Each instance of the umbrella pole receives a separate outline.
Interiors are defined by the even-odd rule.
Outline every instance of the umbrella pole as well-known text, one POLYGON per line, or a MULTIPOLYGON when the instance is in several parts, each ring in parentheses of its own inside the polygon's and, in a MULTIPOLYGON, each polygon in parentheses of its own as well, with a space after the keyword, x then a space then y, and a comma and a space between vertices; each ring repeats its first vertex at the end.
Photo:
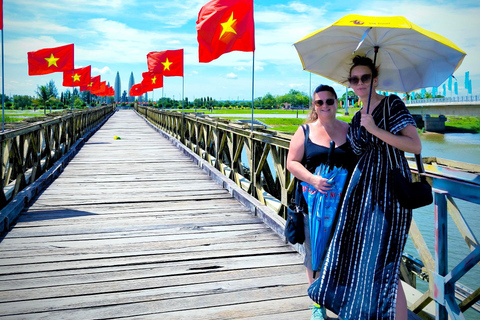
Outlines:
MULTIPOLYGON (((367 106, 367 114, 369 114, 369 110, 371 99, 373 88, 373 84, 374 78, 372 74, 371 80, 369 94, 367 106)), ((374 49, 374 59, 373 64, 375 68, 376 66, 376 60, 379 47, 380 46, 375 46, 374 49)))
MULTIPOLYGON (((367 109, 366 113, 369 114, 369 111, 371 99, 373 88, 373 81, 374 79, 372 74, 371 80, 369 94, 367 105, 367 109)), ((373 64, 375 68, 376 66, 376 60, 379 47, 380 46, 375 46, 374 49, 374 59, 373 64)), ((360 140, 362 132, 362 131, 365 128, 361 127, 360 128, 358 131, 358 140, 360 140)), ((368 131, 367 133, 367 138, 368 136, 368 131)))

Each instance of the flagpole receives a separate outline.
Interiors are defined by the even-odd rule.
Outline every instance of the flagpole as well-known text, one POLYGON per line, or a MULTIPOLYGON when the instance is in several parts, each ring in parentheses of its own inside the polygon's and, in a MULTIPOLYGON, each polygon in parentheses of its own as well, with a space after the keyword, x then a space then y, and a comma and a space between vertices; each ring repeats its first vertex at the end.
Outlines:
POLYGON ((254 109, 254 63, 255 51, 252 51, 252 99, 251 116, 251 131, 253 134, 254 109))
POLYGON ((185 101, 184 96, 184 76, 182 76, 182 112, 184 108, 184 99, 185 101))
MULTIPOLYGON (((2 44, 2 132, 4 132, 4 125, 5 121, 4 112, 4 51, 3 32, 3 26, 1 30, 2 44)), ((2 18, 3 20, 3 17, 2 18)))

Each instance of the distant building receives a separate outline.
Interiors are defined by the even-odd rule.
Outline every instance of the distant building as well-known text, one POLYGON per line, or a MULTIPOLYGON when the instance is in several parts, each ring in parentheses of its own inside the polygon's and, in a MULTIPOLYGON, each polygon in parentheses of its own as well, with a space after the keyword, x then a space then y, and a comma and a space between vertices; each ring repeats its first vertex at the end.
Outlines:
POLYGON ((133 102, 135 101, 135 97, 134 96, 130 96, 129 92, 130 92, 131 87, 135 84, 134 79, 133 72, 131 72, 130 79, 129 78, 128 93, 128 102, 133 102))
POLYGON ((114 99, 116 102, 120 102, 121 100, 121 85, 119 73, 117 70, 117 75, 116 73, 114 88, 115 92, 114 99))

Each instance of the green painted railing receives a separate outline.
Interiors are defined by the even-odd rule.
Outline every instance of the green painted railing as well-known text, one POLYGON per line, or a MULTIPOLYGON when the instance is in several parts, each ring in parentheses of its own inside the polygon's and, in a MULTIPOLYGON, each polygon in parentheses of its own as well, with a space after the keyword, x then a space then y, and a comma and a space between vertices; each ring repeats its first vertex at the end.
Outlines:
MULTIPOLYGON (((66 115, 58 116, 46 121, 34 123, 19 129, 8 131, 0 133, 1 153, 0 157, 2 166, 0 196, 0 209, 2 210, 23 190, 33 183, 54 165, 56 161, 66 154, 75 143, 115 111, 115 106, 102 106, 80 111, 75 111, 66 115)), ((9 216, 0 211, 0 232, 7 230, 12 222, 9 216)))

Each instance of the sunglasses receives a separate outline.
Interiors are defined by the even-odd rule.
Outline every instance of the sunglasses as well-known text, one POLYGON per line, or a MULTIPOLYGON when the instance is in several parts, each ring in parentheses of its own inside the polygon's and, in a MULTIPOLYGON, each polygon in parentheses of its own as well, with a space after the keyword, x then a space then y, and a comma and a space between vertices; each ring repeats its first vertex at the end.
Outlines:
MULTIPOLYGON (((334 104, 335 100, 330 98, 325 100, 325 104, 330 106, 334 104)), ((314 102, 317 107, 319 107, 323 106, 324 102, 323 100, 315 100, 315 102, 314 102)))
POLYGON ((365 74, 360 77, 360 78, 356 76, 348 78, 349 83, 352 85, 358 85, 359 81, 362 81, 362 83, 366 83, 370 81, 372 76, 371 74, 365 74))

